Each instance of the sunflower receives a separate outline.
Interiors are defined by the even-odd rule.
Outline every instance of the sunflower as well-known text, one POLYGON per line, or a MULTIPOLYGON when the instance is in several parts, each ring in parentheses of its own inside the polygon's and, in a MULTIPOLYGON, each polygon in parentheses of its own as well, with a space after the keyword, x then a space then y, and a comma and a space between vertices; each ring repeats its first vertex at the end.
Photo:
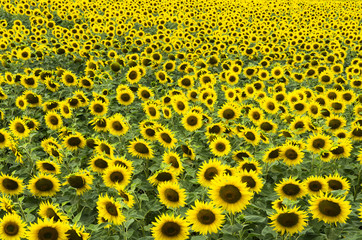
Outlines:
POLYGON ((188 131, 194 131, 202 127, 202 115, 198 113, 192 112, 190 111, 183 116, 182 120, 182 124, 184 128, 188 131))
POLYGON ((211 151, 215 156, 220 157, 228 155, 231 149, 231 147, 230 143, 226 138, 218 136, 218 137, 215 138, 209 145, 211 151))
POLYGON ((336 226, 338 222, 339 223, 345 223, 348 218, 348 216, 351 212, 351 207, 349 201, 345 201, 345 197, 336 197, 330 196, 327 192, 326 194, 313 196, 309 201, 310 205, 309 211, 312 213, 312 217, 319 220, 330 224, 334 223, 336 226))
POLYGON ((66 178, 66 182, 62 184, 64 185, 69 184, 72 188, 76 189, 76 193, 77 195, 81 195, 85 192, 91 189, 90 185, 93 183, 93 177, 88 170, 81 170, 77 172, 69 175, 66 178))
POLYGON ((16 102, 15 103, 18 108, 22 110, 25 110, 27 106, 27 104, 26 100, 24 96, 19 96, 16 98, 16 102))
POLYGON ((132 173, 124 167, 122 166, 111 166, 105 170, 102 177, 105 185, 108 187, 111 187, 119 189, 124 189, 130 181, 131 179, 131 175, 132 173))
POLYGON ((78 84, 78 80, 75 74, 67 70, 66 69, 63 73, 61 78, 64 85, 69 86, 76 86, 78 84))
POLYGON ((67 147, 66 148, 72 151, 74 151, 80 148, 84 148, 86 144, 86 141, 84 137, 79 133, 75 133, 77 134, 71 134, 65 137, 64 137, 63 141, 63 145, 67 147))
POLYGON ((284 77, 284 71, 283 67, 279 66, 274 67, 271 71, 271 74, 274 79, 280 79, 284 77))
POLYGON ((160 202, 169 208, 177 208, 182 207, 186 204, 185 199, 186 201, 186 197, 185 190, 180 188, 179 184, 176 182, 163 182, 159 184, 158 184, 157 188, 159 193, 158 195, 160 199, 160 202))
POLYGON ((31 49, 29 47, 25 47, 27 48, 23 48, 22 50, 17 51, 17 58, 26 61, 24 60, 29 60, 31 57, 31 49))
POLYGON ((126 171, 133 172, 134 168, 133 166, 133 162, 124 158, 125 157, 119 157, 117 158, 113 158, 112 160, 112 164, 115 166, 119 166, 123 167, 127 169, 128 170, 126 171))
POLYGON ((107 129, 108 123, 108 119, 104 117, 96 117, 89 122, 89 123, 93 125, 94 126, 93 129, 98 132, 106 132, 108 128, 107 129))
POLYGON ((246 183, 248 189, 253 192, 258 193, 260 193, 261 189, 263 186, 262 180, 259 178, 258 174, 254 171, 249 171, 243 170, 245 171, 239 171, 239 173, 237 175, 241 181, 241 182, 246 183))
POLYGON ((321 133, 317 133, 309 137, 309 138, 307 141, 307 150, 308 150, 314 153, 318 154, 322 152, 324 150, 330 149, 332 142, 332 141, 329 136, 325 135, 321 133))
POLYGON ((156 172, 148 178, 148 181, 153 185, 157 185, 164 182, 169 182, 173 183, 178 181, 177 180, 175 173, 171 171, 166 169, 167 170, 160 170, 156 172))
POLYGON ((208 162, 204 161, 202 165, 201 165, 197 174, 198 181, 202 186, 207 187, 211 187, 212 183, 211 183, 214 178, 222 175, 224 171, 224 167, 220 161, 216 159, 210 159, 208 162))
POLYGON ((350 185, 347 179, 345 178, 344 178, 337 173, 336 173, 333 175, 330 174, 329 176, 325 177, 325 179, 328 185, 328 189, 329 191, 340 190, 345 190, 347 194, 348 190, 349 192, 350 186, 350 185))
POLYGON ((174 148, 177 141, 177 140, 174 135, 169 129, 163 128, 163 129, 157 132, 156 135, 157 139, 161 144, 164 148, 170 149, 174 148))
POLYGON ((31 224, 28 228, 28 233, 27 235, 29 240, 46 240, 50 239, 59 240, 65 240, 67 239, 66 235, 66 231, 67 231, 69 226, 65 223, 59 221, 55 222, 51 219, 44 219, 44 221, 38 218, 38 222, 36 223, 31 224))
POLYGON ((51 159, 46 159, 44 160, 39 160, 36 162, 36 166, 38 170, 42 173, 59 174, 61 173, 59 164, 55 163, 56 162, 49 160, 51 159))
POLYGON ((245 128, 242 132, 242 136, 246 141, 254 146, 258 145, 258 144, 260 140, 260 136, 257 132, 256 128, 245 128))
POLYGON ((23 120, 18 117, 17 117, 11 121, 9 126, 10 130, 14 136, 21 139, 21 138, 25 138, 25 137, 29 136, 30 132, 29 128, 25 125, 27 124, 23 120))
POLYGON ((134 84, 139 82, 140 81, 142 76, 140 70, 136 67, 131 67, 126 74, 126 79, 130 84, 134 84))
POLYGON ((311 176, 309 177, 303 181, 304 185, 305 185, 307 190, 310 195, 315 195, 323 193, 321 192, 326 192, 328 188, 328 184, 325 178, 317 176, 311 176))
POLYGON ((245 209, 251 199, 253 194, 249 191, 245 183, 242 183, 238 177, 234 176, 221 176, 223 177, 218 177, 214 179, 212 184, 208 192, 212 201, 216 205, 221 207, 225 210, 232 213, 240 212, 245 209))
POLYGON ((119 202, 115 201, 113 197, 109 197, 106 193, 104 196, 100 195, 98 200, 97 202, 97 206, 98 212, 100 217, 104 218, 108 222, 118 225, 122 224, 125 220, 125 218, 122 214, 121 210, 121 206, 119 202))
POLYGON ((185 97, 181 95, 176 95, 172 97, 172 103, 171 103, 173 108, 175 112, 179 114, 179 115, 187 113, 189 108, 188 99, 185 97))
POLYGON ((183 167, 182 162, 179 155, 178 156, 177 152, 168 151, 163 154, 163 162, 169 165, 171 171, 175 173, 176 177, 177 176, 183 171, 183 167))
POLYGON ((262 169, 259 163, 259 162, 254 159, 246 159, 246 160, 238 162, 238 166, 236 167, 238 171, 244 171, 248 172, 252 171, 259 175, 260 174, 262 173, 262 169))
POLYGON ((63 126, 63 122, 61 117, 60 114, 59 114, 55 112, 51 111, 47 113, 44 118, 45 118, 45 122, 49 129, 56 130, 62 127, 63 126))
POLYGON ((70 229, 66 232, 67 238, 69 240, 77 239, 80 240, 85 240, 89 239, 89 234, 85 232, 84 231, 84 226, 80 227, 79 227, 75 224, 72 226, 68 228, 70 229))
POLYGON ((216 233, 220 230, 222 226, 225 221, 225 217, 222 213, 222 211, 220 208, 216 207, 210 202, 203 202, 196 199, 194 206, 186 212, 187 217, 186 218, 187 222, 192 225, 192 230, 196 232, 203 234, 201 235, 206 235, 210 233, 216 233))
POLYGON ((154 157, 153 152, 153 150, 148 142, 142 139, 140 139, 136 138, 135 140, 131 141, 129 147, 128 146, 128 151, 132 156, 142 158, 150 159, 154 157))
POLYGON ((22 193, 23 191, 23 185, 22 180, 19 179, 19 178, 8 175, 4 175, 3 172, 0 177, 0 191, 5 194, 12 195, 18 195, 22 193))
POLYGON ((29 182, 29 183, 28 187, 30 191, 34 196, 45 197, 50 197, 55 195, 60 189, 60 185, 59 180, 55 177, 51 175, 41 173, 37 176, 32 178, 29 182))
POLYGON ((40 204, 38 214, 39 216, 45 219, 51 219, 55 222, 59 221, 63 222, 68 223, 68 217, 61 212, 60 211, 57 204, 55 206, 54 204, 49 202, 50 201, 45 201, 41 203, 40 204))
POLYGON ((253 157, 253 156, 249 151, 245 150, 236 150, 232 152, 234 153, 233 154, 232 156, 233 160, 237 162, 244 161, 246 159, 253 157))
POLYGON ((251 122, 252 121, 254 125, 258 125, 264 118, 264 114, 262 110, 259 108, 253 107, 249 110, 248 115, 249 118, 251 122))
POLYGON ((111 164, 111 160, 109 158, 99 155, 101 156, 96 156, 89 160, 89 164, 91 167, 92 171, 100 173, 103 173, 111 164))
POLYGON ((281 150, 280 155, 281 153, 281 157, 285 163, 286 164, 289 166, 293 166, 299 164, 303 161, 304 155, 304 154, 300 148, 294 145, 290 144, 286 144, 282 146, 280 150, 281 150))
POLYGON ((128 105, 132 104, 135 98, 135 97, 134 93, 130 90, 128 86, 123 85, 119 85, 117 88, 117 93, 116 98, 118 102, 122 105, 128 106, 128 105))
POLYGON ((346 158, 350 156, 351 155, 352 147, 353 149, 351 141, 348 139, 338 139, 337 141, 329 150, 332 154, 332 158, 335 159, 346 158))
POLYGON ((309 123, 310 125, 310 121, 309 117, 305 116, 299 117, 301 116, 298 116, 293 119, 295 120, 292 120, 290 128, 295 134, 301 134, 305 133, 308 129, 309 123))
POLYGON ((21 239, 26 237, 26 223, 22 221, 21 217, 16 214, 11 214, 7 213, 9 214, 4 215, 2 219, 0 221, 0 239, 13 240, 21 240, 21 239))
POLYGON ((106 114, 108 109, 106 104, 100 100, 95 100, 93 101, 92 101, 89 107, 89 109, 92 115, 98 116, 102 116, 106 114))
POLYGON ((4 129, 0 129, 0 149, 3 148, 7 147, 10 143, 11 137, 9 133, 4 129))
POLYGON ((287 207, 284 203, 284 199, 283 198, 280 198, 276 199, 276 200, 272 202, 272 207, 273 209, 279 211, 277 210, 282 210, 286 208, 287 207))
POLYGON ((263 162, 268 163, 270 163, 279 160, 281 157, 281 148, 279 147, 274 147, 272 148, 268 148, 270 149, 266 150, 263 156, 263 162))
POLYGON ((156 240, 184 240, 188 239, 189 232, 188 228, 188 224, 186 220, 180 216, 178 216, 162 214, 162 215, 157 218, 155 223, 154 221, 153 223, 154 227, 151 228, 152 233, 152 237, 156 240))
POLYGON ((286 233, 291 235, 298 232, 302 231, 307 224, 307 220, 308 216, 306 212, 304 211, 300 211, 299 208, 295 207, 291 209, 285 208, 281 210, 277 210, 277 213, 276 213, 269 217, 271 221, 271 225, 274 227, 275 231, 279 232, 283 235, 286 233))
POLYGON ((228 121, 233 120, 234 120, 240 117, 240 109, 233 103, 225 103, 222 107, 218 112, 219 117, 228 121))
POLYGON ((121 136, 125 134, 126 134, 129 129, 129 127, 124 118, 121 114, 117 113, 110 118, 108 120, 107 128, 110 134, 117 136, 121 136))
POLYGON ((274 98, 264 97, 261 103, 261 108, 265 110, 267 113, 271 114, 275 114, 277 113, 279 109, 279 105, 276 100, 272 99, 274 98))
POLYGON ((341 129, 342 128, 346 126, 346 121, 344 117, 336 115, 330 115, 326 120, 326 124, 329 128, 330 131, 334 132, 341 129))
POLYGON ((158 104, 151 101, 147 101, 149 102, 145 102, 143 105, 144 112, 145 112, 149 119, 154 120, 155 120, 159 119, 161 115, 160 112, 160 106, 158 104))
POLYGON ((169 119, 172 117, 172 112, 170 108, 168 107, 162 107, 162 110, 164 118, 169 119))
POLYGON ((289 177, 289 179, 284 178, 279 184, 278 183, 274 189, 280 197, 286 198, 291 200, 295 200, 304 196, 307 192, 307 190, 305 186, 299 182, 299 180, 292 179, 292 177, 289 177))
POLYGON ((144 139, 145 138, 146 140, 153 141, 157 140, 157 139, 155 127, 154 125, 150 126, 140 126, 140 132, 144 139))

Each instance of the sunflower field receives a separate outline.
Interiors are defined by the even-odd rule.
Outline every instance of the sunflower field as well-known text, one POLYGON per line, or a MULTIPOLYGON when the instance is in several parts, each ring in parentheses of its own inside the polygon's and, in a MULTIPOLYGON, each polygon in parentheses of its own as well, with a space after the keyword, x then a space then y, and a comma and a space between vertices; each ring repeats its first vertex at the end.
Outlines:
POLYGON ((346 0, 128 0, 0 0, 0 240, 115 240, 120 239, 155 240, 266 240, 270 239, 361 240, 362 218, 362 1, 346 0))

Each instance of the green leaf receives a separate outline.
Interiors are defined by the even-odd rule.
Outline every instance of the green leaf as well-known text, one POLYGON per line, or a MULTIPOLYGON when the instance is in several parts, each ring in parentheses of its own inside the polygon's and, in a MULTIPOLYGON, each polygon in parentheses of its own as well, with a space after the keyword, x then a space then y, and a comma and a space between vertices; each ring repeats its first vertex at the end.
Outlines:
POLYGON ((266 220, 266 218, 261 216, 255 215, 247 215, 244 217, 246 221, 254 222, 258 223, 265 222, 266 220))

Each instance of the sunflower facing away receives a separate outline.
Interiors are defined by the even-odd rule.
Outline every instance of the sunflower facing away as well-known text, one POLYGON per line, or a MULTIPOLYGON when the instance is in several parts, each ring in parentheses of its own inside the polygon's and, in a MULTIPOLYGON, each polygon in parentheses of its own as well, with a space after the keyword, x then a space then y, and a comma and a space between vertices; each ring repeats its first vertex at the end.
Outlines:
POLYGON ((215 206, 209 202, 202 202, 196 199, 195 206, 188 210, 186 214, 187 216, 186 220, 187 220, 189 224, 192 224, 192 230, 201 234, 205 235, 213 233, 217 233, 220 229, 225 220, 225 216, 222 213, 222 209, 215 206))
POLYGON ((155 223, 154 221, 153 223, 154 227, 151 228, 152 234, 155 240, 184 240, 188 239, 189 232, 188 228, 188 224, 185 219, 180 216, 178 216, 162 214, 162 215, 157 218, 155 223))
POLYGON ((277 213, 276 213, 269 217, 271 221, 272 219, 271 225, 274 227, 275 231, 279 232, 283 235, 286 233, 291 235, 298 232, 302 231, 307 224, 307 213, 304 211, 299 210, 299 208, 295 207, 291 209, 285 208, 281 210, 277 210, 277 213))

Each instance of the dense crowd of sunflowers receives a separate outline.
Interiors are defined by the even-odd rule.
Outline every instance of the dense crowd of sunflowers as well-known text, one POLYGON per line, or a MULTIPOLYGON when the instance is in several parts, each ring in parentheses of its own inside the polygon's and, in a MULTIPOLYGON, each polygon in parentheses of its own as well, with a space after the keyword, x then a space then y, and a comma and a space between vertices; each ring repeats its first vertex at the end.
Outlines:
POLYGON ((274 239, 287 237, 302 239, 358 239, 361 227, 362 121, 362 5, 360 1, 331 1, 185 0, 118 1, 76 0, 0 0, 0 192, 0 239, 9 240, 122 239, 193 240, 212 239, 274 239))

